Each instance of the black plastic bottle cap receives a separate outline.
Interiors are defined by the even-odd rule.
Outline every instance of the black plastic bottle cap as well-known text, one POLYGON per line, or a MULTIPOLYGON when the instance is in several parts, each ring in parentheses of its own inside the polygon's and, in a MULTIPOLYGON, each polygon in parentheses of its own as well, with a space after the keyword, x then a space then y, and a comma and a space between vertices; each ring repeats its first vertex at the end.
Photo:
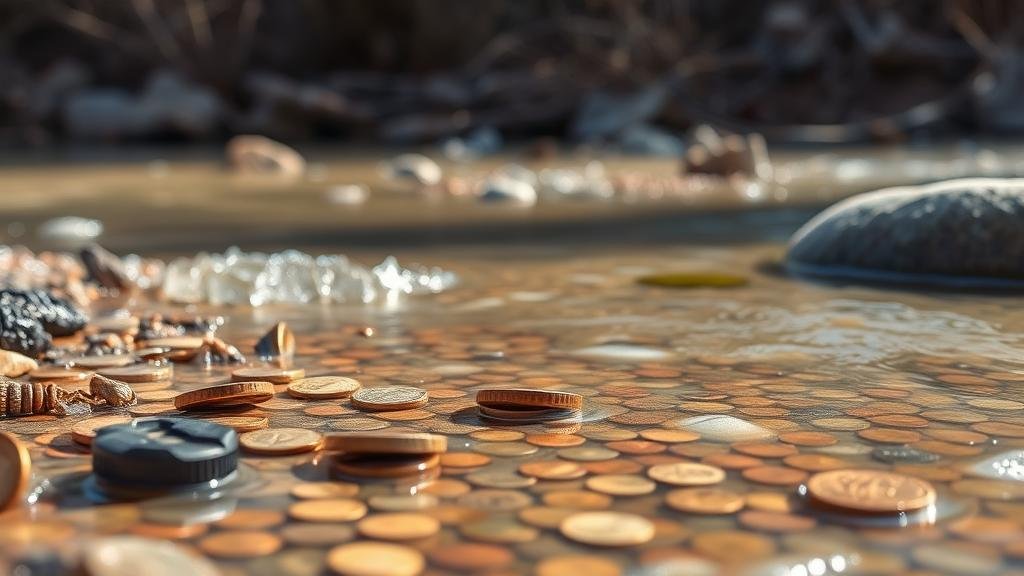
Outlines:
POLYGON ((202 483, 225 478, 237 469, 238 437, 233 429, 214 423, 190 419, 157 417, 136 419, 129 423, 109 426, 99 429, 92 445, 93 457, 93 471, 99 478, 112 483, 142 486, 161 487, 202 483))

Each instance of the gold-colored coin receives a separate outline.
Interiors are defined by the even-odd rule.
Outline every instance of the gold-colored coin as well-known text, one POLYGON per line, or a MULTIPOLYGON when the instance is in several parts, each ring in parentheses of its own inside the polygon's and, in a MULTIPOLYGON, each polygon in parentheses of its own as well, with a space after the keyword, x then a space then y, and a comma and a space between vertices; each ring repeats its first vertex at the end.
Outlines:
POLYGON ((339 376, 321 376, 300 379, 290 383, 287 388, 288 394, 296 398, 311 399, 328 399, 347 398, 362 386, 356 379, 339 376))
POLYGON ((92 378, 94 372, 56 366, 45 365, 29 372, 29 378, 33 381, 52 381, 64 384, 85 383, 89 382, 92 378))
POLYGON ((288 509, 288 515, 297 520, 308 522, 347 522, 357 520, 366 515, 367 507, 362 501, 349 498, 334 498, 330 499, 312 499, 304 500, 291 504, 288 509))
POLYGON ((596 546, 617 547, 633 546, 643 544, 653 539, 655 535, 655 527, 652 522, 639 515, 617 512, 601 511, 599 512, 581 512, 568 517, 560 524, 560 531, 566 537, 577 542, 596 546))
POLYGON ((300 428, 270 428, 245 433, 239 436, 239 445, 246 451, 254 454, 272 456, 297 454, 316 450, 321 444, 323 437, 317 431, 300 428))
POLYGON ((935 502, 936 494, 930 483, 917 478, 879 470, 857 469, 848 469, 817 473, 807 481, 808 493, 816 503, 856 512, 881 514, 914 511, 927 507, 935 502))
POLYGON ((685 462, 661 464, 650 467, 647 471, 648 476, 657 481, 676 486, 700 486, 721 483, 725 478, 725 472, 720 468, 704 464, 685 462))
POLYGON ((492 460, 489 456, 470 452, 454 452, 441 455, 441 465, 446 468, 464 469, 467 468, 477 468, 489 464, 492 460))
POLYGON ((326 563, 331 570, 342 576, 417 576, 425 569, 425 560, 422 554, 414 548, 396 544, 373 542, 354 542, 341 545, 331 549, 326 558, 326 563))
POLYGON ((476 402, 481 405, 499 409, 518 406, 523 407, 561 409, 566 410, 578 410, 582 408, 583 398, 579 394, 538 389, 512 388, 504 389, 489 389, 477 391, 476 402))
POLYGON ((270 382, 274 384, 288 384, 294 381, 305 377, 305 370, 301 368, 250 367, 238 369, 232 372, 231 376, 232 382, 258 381, 270 382))
POLYGON ((302 482, 293 485, 289 493, 294 497, 302 499, 316 499, 349 498, 355 496, 359 491, 359 487, 357 484, 344 482, 302 482))
POLYGON ((100 428, 110 425, 127 423, 133 419, 129 416, 121 415, 110 415, 90 418, 74 423, 71 428, 71 435, 73 440, 84 445, 91 445, 93 439, 96 435, 96 431, 100 428))
POLYGON ((669 507, 682 512, 698 514, 732 514, 742 509, 745 504, 745 499, 743 495, 731 491, 718 488, 707 488, 701 487, 672 490, 666 494, 666 503, 669 507))
POLYGON ((428 404, 428 394, 424 389, 406 386, 386 386, 388 387, 362 388, 352 394, 351 401, 353 406, 360 409, 370 411, 395 411, 419 408, 428 404))
POLYGON ((587 479, 585 484, 588 489, 601 493, 616 496, 635 496, 647 494, 654 492, 657 485, 643 476, 635 475, 598 475, 587 479))
POLYGON ((565 555, 546 558, 538 563, 535 570, 536 576, 558 576, 575 575, 598 576, 620 576, 623 572, 621 566, 614 560, 594 555, 565 555))
POLYGON ((274 394, 274 388, 272 383, 265 381, 247 381, 220 385, 197 389, 179 394, 174 400, 174 405, 178 410, 202 409, 260 403, 271 399, 274 394))
POLYGON ((442 435, 411 432, 352 432, 330 433, 325 437, 324 450, 339 451, 349 454, 375 454, 379 455, 396 454, 435 454, 447 452, 447 437, 442 435))
POLYGON ((20 501, 27 486, 31 473, 31 460, 28 448, 14 435, 0 430, 0 511, 13 507, 16 502, 20 501))
POLYGON ((169 364, 163 365, 159 365, 148 363, 141 363, 118 367, 98 369, 97 373, 103 376, 129 383, 136 383, 157 382, 167 380, 171 378, 173 374, 173 367, 169 364))
POLYGON ((425 514, 409 513, 384 513, 365 517, 357 523, 358 532, 365 537, 378 540, 398 541, 415 540, 429 537, 439 532, 441 525, 438 520, 425 514))
POLYGON ((186 336, 177 336, 173 337, 159 338, 141 341, 147 347, 171 348, 173 350, 197 350, 203 346, 205 342, 204 338, 200 337, 186 336))
POLYGON ((268 556, 277 552, 283 547, 283 541, 277 535, 267 532, 256 530, 232 530, 220 532, 206 537, 199 541, 198 546, 207 555, 218 558, 231 559, 238 559, 268 556))

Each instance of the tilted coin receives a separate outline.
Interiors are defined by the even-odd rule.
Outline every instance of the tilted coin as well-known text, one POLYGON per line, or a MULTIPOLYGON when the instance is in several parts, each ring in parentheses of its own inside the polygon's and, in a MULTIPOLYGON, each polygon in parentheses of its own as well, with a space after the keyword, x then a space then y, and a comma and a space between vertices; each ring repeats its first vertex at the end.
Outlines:
POLYGON ((294 381, 305 377, 305 370, 301 368, 250 367, 240 368, 232 372, 231 376, 232 382, 257 381, 261 381, 270 382, 276 384, 288 384, 294 381))
POLYGON ((652 522, 641 516, 633 514, 606 511, 582 512, 568 517, 560 523, 560 531, 565 537, 581 543, 598 546, 619 547, 639 545, 652 540, 655 534, 655 527, 652 522))
POLYGON ((931 484, 921 479, 885 471, 865 469, 848 469, 824 472, 816 474, 807 481, 808 494, 817 503, 863 513, 895 513, 918 510, 935 503, 936 493, 931 484))
POLYGON ((742 509, 745 503, 744 495, 718 488, 700 487, 672 490, 666 494, 666 504, 673 509, 684 512, 698 514, 732 514, 742 509))
POLYGON ((325 560, 329 568, 342 576, 416 576, 424 570, 426 562, 422 554, 414 548, 396 544, 363 541, 343 544, 331 549, 325 560))
POLYGON ((447 437, 442 435, 410 432, 388 432, 352 432, 330 433, 325 437, 324 450, 339 451, 351 454, 430 454, 443 453, 447 451, 447 437))
POLYGON ((297 454, 316 450, 321 444, 323 437, 317 431, 300 428, 270 428, 243 433, 239 437, 239 444, 245 451, 255 454, 272 456, 297 454))
POLYGON ((264 381, 246 381, 208 387, 185 392, 174 398, 174 406, 180 410, 197 409, 248 404, 254 404, 270 400, 274 394, 274 388, 272 383, 264 381))
POLYGON ((354 392, 360 388, 360 384, 356 379, 339 376, 321 376, 300 379, 289 383, 287 390, 288 394, 296 398, 313 399, 332 399, 349 397, 354 392))
POLYGON ((488 389, 477 391, 476 402, 481 405, 494 408, 521 407, 548 408, 558 409, 577 410, 582 409, 583 399, 579 394, 538 389, 512 388, 503 389, 488 389))
POLYGON ((221 573, 210 561, 200 555, 190 553, 173 542, 133 536, 115 536, 103 538, 92 542, 85 548, 83 561, 86 571, 91 575, 116 576, 136 576, 140 574, 155 576, 177 576, 185 574, 193 576, 217 576, 221 573))
POLYGON ((418 408, 424 406, 428 403, 428 391, 419 388, 404 386, 386 386, 388 387, 362 388, 354 393, 351 398, 352 405, 359 409, 371 411, 394 411, 418 408))
POLYGON ((679 486, 698 486, 716 484, 722 482, 725 478, 725 472, 720 468, 704 464, 681 462, 680 463, 662 464, 653 466, 648 469, 647 474, 650 478, 667 484, 679 486))
POLYGON ((0 511, 8 509, 21 499, 22 495, 26 488, 31 474, 31 460, 28 448, 14 435, 0 430, 0 511))

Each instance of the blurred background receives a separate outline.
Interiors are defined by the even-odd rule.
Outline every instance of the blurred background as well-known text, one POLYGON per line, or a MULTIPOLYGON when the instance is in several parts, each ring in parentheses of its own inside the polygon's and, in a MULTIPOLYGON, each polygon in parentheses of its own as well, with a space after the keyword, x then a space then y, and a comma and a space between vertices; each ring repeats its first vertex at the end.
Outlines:
POLYGON ((222 142, 234 134, 261 134, 291 142, 350 142, 386 145, 434 144, 457 135, 524 143, 548 136, 561 142, 611 145, 633 153, 676 154, 687 131, 702 123, 735 132, 762 132, 770 143, 866 142, 953 135, 1018 135, 1024 128, 1024 68, 1020 57, 1024 35, 1024 7, 1020 1, 698 0, 370 0, 0 0, 0 146, 19 149, 79 143, 222 142))

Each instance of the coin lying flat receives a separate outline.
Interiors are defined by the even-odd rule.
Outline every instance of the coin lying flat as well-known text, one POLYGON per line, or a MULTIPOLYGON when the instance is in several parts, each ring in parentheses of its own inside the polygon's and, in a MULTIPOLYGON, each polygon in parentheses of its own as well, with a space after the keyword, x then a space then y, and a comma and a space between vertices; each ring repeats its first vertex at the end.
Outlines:
POLYGON ((679 486, 700 486, 721 483, 725 478, 725 472, 720 468, 704 464, 684 462, 680 463, 662 464, 653 466, 647 470, 647 474, 650 478, 667 484, 679 486))
POLYGON ((358 532, 365 537, 378 540, 400 541, 426 538, 435 534, 441 529, 440 521, 423 513, 392 513, 377 514, 363 518, 357 523, 358 532))
POLYGON ((598 546, 619 547, 639 545, 652 540, 655 534, 655 525, 644 517, 633 514, 605 511, 583 512, 571 515, 561 522, 560 531, 565 537, 581 543, 598 546))
POLYGON ((86 548, 83 560, 87 574, 109 576, 135 576, 141 574, 156 576, 174 576, 185 574, 196 576, 216 576, 221 573, 210 561, 200 555, 189 553, 181 547, 169 541, 130 536, 117 536, 99 539, 86 548))
POLYGON ((579 394, 538 389, 512 388, 504 389, 489 389, 477 391, 476 402, 481 405, 494 408, 521 407, 546 408, 574 410, 582 409, 583 398, 579 394))
POLYGON ((174 400, 174 406, 180 410, 193 409, 199 409, 265 402, 273 397, 274 389, 272 382, 260 381, 245 381, 197 389, 179 394, 174 400))
POLYGON ((849 469, 824 472, 816 474, 807 481, 808 492, 814 502, 856 512, 880 514, 919 510, 933 504, 936 498, 935 490, 929 482, 920 479, 895 473, 878 470, 858 469, 849 469))
POLYGON ((103 368, 123 367, 135 363, 135 357, 130 354, 105 354, 107 355, 84 356, 71 359, 68 363, 80 369, 86 369, 91 370, 103 368))
POLYGON ((326 562, 330 569, 343 576, 416 576, 425 569, 425 560, 422 554, 414 548, 396 544, 373 542, 353 542, 334 547, 327 555, 326 562))
POLYGON ((428 395, 426 391, 419 388, 404 386, 388 386, 390 387, 362 388, 353 393, 351 400, 352 405, 360 409, 371 411, 396 411, 422 407, 428 403, 428 395))
POLYGON ((110 415, 90 418, 75 423, 71 428, 71 434, 74 441, 84 445, 90 445, 93 439, 96 435, 96 430, 109 425, 126 423, 131 421, 131 417, 123 415, 110 415))
POLYGON ((424 433, 376 432, 346 432, 328 434, 325 439, 324 448, 328 450, 334 450, 352 454, 428 454, 443 453, 447 451, 447 436, 424 433))
POLYGON ((272 456, 297 454, 316 450, 322 442, 322 436, 317 431, 298 428, 271 428, 243 433, 239 438, 239 444, 245 451, 255 454, 272 456))
POLYGON ((718 488, 700 487, 673 490, 667 493, 665 501, 668 506, 679 511, 698 514, 732 514, 742 509, 745 503, 744 495, 718 488))
POLYGON ((311 399, 327 399, 346 398, 361 387, 360 383, 355 379, 339 376, 322 376, 318 377, 304 378, 291 382, 287 389, 288 394, 296 398, 311 399))
POLYGON ((231 373, 231 378, 233 382, 253 381, 264 381, 276 384, 288 384, 294 381, 305 377, 305 370, 300 368, 251 367, 237 369, 231 373))
POLYGON ((18 501, 26 488, 30 477, 31 469, 31 461, 28 449, 17 437, 9 433, 0 431, 0 511, 5 510, 18 501))
POLYGON ((42 366, 29 372, 29 378, 33 381, 52 381, 69 384, 89 382, 92 378, 93 372, 55 366, 42 366))
POLYGON ((348 476, 372 478, 399 478, 415 476, 426 471, 436 469, 440 462, 440 456, 436 454, 408 455, 404 454, 384 455, 362 455, 340 456, 335 460, 334 469, 340 474, 348 476))
POLYGON ((171 365, 160 365, 144 363, 118 367, 106 368, 102 368, 96 372, 100 375, 130 383, 157 382, 171 378, 173 371, 171 365))

